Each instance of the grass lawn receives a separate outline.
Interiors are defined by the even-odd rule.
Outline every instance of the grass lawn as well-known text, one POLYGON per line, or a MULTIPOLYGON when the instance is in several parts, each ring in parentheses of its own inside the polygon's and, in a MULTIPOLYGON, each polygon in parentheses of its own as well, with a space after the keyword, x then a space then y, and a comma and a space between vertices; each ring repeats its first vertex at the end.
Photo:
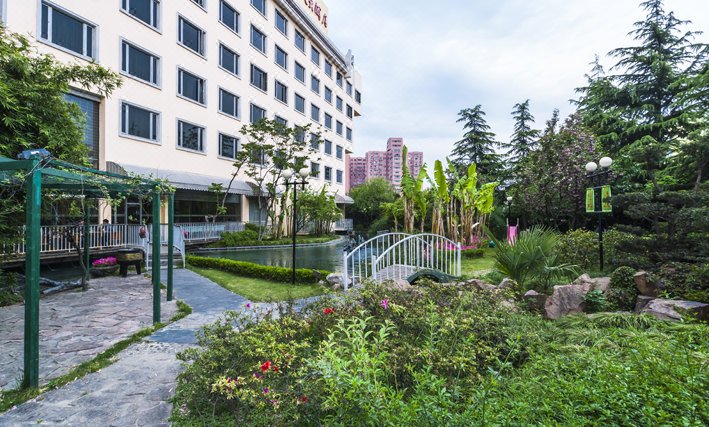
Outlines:
POLYGON ((201 268, 190 266, 189 268, 199 274, 213 281, 223 287, 254 302, 266 302, 285 301, 289 299, 300 299, 324 294, 325 290, 322 286, 315 284, 301 284, 294 286, 289 283, 279 283, 256 278, 244 277, 225 272, 218 270, 201 268))
POLYGON ((485 256, 478 258, 468 258, 462 257, 461 262, 461 272, 463 276, 472 277, 481 277, 493 269, 494 261, 494 256, 495 248, 484 248, 485 256))

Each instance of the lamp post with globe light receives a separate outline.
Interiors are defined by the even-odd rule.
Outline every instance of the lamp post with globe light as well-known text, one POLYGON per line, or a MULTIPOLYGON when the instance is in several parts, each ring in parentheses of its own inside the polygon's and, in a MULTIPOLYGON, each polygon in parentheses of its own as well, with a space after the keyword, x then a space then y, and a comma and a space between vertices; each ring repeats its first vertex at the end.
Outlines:
POLYGON ((306 167, 302 167, 297 173, 289 169, 283 171, 282 174, 286 188, 293 186, 293 199, 292 230, 292 284, 296 285, 296 246, 297 224, 297 188, 299 184, 304 191, 307 182, 305 178, 310 174, 310 169, 306 167))
POLYGON ((611 158, 606 156, 601 158, 598 165, 594 162, 590 162, 585 165, 585 169, 587 173, 586 177, 591 183, 592 187, 587 190, 592 190, 594 195, 594 204, 592 212, 587 207, 587 212, 591 212, 596 213, 598 217, 598 232, 599 254, 599 267, 602 272, 604 268, 603 239, 603 225, 602 218, 604 212, 610 212, 603 209, 604 202, 603 197, 603 188, 610 172, 610 167, 613 162, 611 158), (595 196, 596 189, 601 191, 599 199, 600 206, 596 209, 595 196))

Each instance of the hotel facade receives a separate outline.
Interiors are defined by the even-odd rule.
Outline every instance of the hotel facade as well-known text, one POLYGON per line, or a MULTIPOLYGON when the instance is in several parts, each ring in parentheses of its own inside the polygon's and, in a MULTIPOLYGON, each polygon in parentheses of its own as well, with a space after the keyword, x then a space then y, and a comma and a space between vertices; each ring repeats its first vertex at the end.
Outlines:
MULTIPOLYGON (((311 186, 317 189, 326 186, 340 204, 352 201, 345 195, 348 187, 347 155, 353 151, 354 119, 361 114, 361 81, 351 53, 343 54, 328 37, 328 8, 319 0, 0 0, 0 19, 10 31, 28 36, 40 52, 51 54, 64 63, 97 63, 122 75, 124 84, 107 98, 76 87, 66 97, 79 105, 86 114, 85 140, 95 166, 101 170, 136 173, 166 179, 175 187, 175 222, 202 222, 215 211, 215 196, 207 190, 212 182, 227 186, 234 172, 233 161, 245 140, 240 127, 267 118, 292 126, 310 124, 311 131, 321 132, 318 154, 311 157, 311 186)), ((228 212, 221 220, 253 222, 266 216, 258 213, 251 186, 245 176, 237 176, 228 196, 228 212)), ((128 201, 122 207, 100 214, 116 223, 141 220, 146 211, 139 204, 128 201)))

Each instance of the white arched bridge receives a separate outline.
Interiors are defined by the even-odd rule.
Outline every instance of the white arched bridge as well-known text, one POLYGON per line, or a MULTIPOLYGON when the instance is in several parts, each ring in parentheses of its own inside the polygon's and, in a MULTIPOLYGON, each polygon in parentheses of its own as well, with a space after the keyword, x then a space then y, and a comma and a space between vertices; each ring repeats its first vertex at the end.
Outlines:
POLYGON ((375 236, 344 254, 344 261, 343 282, 346 290, 352 284, 358 284, 367 280, 382 281, 403 279, 412 282, 423 276, 431 277, 440 281, 449 281, 461 275, 461 245, 441 235, 426 233, 417 234, 397 233, 388 233, 375 236))

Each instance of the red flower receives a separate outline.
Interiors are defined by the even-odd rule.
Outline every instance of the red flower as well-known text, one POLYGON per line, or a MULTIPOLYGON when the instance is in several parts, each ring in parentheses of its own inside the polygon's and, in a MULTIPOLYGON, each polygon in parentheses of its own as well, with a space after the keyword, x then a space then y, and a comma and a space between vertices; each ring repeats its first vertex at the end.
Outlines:
POLYGON ((334 313, 334 309, 330 308, 325 308, 323 312, 324 312, 325 315, 333 314, 334 313))
POLYGON ((274 365, 272 368, 273 371, 275 372, 279 372, 279 370, 278 366, 274 365))
POLYGON ((298 403, 299 403, 303 404, 308 403, 309 400, 307 396, 304 395, 298 398, 298 403))
POLYGON ((271 360, 267 361, 260 366, 260 369, 263 373, 264 372, 268 371, 271 367, 271 360))

